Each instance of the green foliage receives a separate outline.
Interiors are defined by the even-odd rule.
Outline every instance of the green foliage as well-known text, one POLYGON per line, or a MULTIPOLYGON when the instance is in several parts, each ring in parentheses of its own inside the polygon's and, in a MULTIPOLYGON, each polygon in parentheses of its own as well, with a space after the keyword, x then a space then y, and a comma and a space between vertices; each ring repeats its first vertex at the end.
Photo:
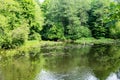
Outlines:
MULTIPOLYGON (((0 15, 0 40, 2 38, 2 37, 5 33, 4 34, 5 30, 4 28, 8 26, 7 25, 6 22, 7 24, 7 19, 4 17, 6 16, 0 15)), ((0 41, 0 42, 1 42, 2 41, 0 41)))
POLYGON ((118 38, 116 39, 120 38, 120 21, 118 22, 116 22, 115 25, 111 26, 110 29, 110 37, 115 39, 118 38))
POLYGON ((12 48, 12 39, 10 35, 10 33, 6 33, 6 36, 5 34, 3 38, 2 36, 2 39, 0 43, 1 48, 7 49, 12 48))
POLYGON ((93 37, 98 39, 101 38, 113 38, 115 39, 120 38, 119 34, 120 34, 119 26, 120 16, 120 5, 119 1, 115 2, 113 2, 109 0, 89 0, 83 1, 85 0, 45 0, 41 5, 38 0, 1 0, 0 3, 0 44, 3 48, 3 44, 7 49, 7 43, 9 49, 9 45, 14 46, 12 45, 18 46, 22 45, 27 39, 32 40, 41 40, 41 36, 43 40, 56 40, 54 41, 61 40, 66 40, 64 39, 71 40, 76 40, 82 38, 86 38, 93 37), (114 24, 112 25, 108 25, 112 23, 114 24))
POLYGON ((80 28, 80 32, 79 32, 81 35, 81 37, 87 37, 85 38, 90 37, 91 37, 91 32, 89 28, 88 30, 88 27, 81 26, 80 28))
POLYGON ((111 2, 108 12, 108 14, 103 18, 105 23, 106 23, 108 28, 108 32, 107 33, 110 38, 119 39, 120 38, 119 34, 120 36, 120 29, 119 28, 120 24, 119 20, 120 22, 120 5, 119 1, 114 1, 116 2, 111 2))
POLYGON ((42 11, 46 14, 46 13, 48 9, 48 5, 50 1, 51 0, 44 0, 44 1, 41 6, 42 11))
POLYGON ((13 30, 11 35, 12 39, 12 45, 15 46, 19 46, 25 43, 28 39, 28 34, 29 30, 28 32, 29 28, 25 26, 26 27, 19 27, 13 30))
MULTIPOLYGON (((45 28, 43 28, 43 31, 46 31, 45 35, 46 34, 50 34, 50 35, 51 36, 51 34, 53 34, 53 33, 50 33, 51 31, 50 29, 49 31, 51 24, 62 24, 61 29, 63 31, 58 31, 63 33, 58 33, 61 34, 66 38, 68 39, 72 39, 74 40, 80 38, 81 34, 80 36, 79 33, 82 33, 80 27, 81 26, 86 26, 84 25, 88 23, 86 23, 88 18, 87 12, 90 8, 90 3, 92 2, 88 0, 85 2, 82 0, 48 0, 50 1, 46 0, 43 4, 42 7, 43 12, 44 10, 44 14, 46 18, 45 19, 46 23, 45 21, 45 28), (79 5, 80 4, 82 5, 79 5)), ((57 35, 54 35, 52 37, 48 37, 47 35, 46 38, 46 39, 50 39, 56 36, 57 35)), ((44 35, 44 33, 42 33, 43 37, 44 35)), ((60 29, 59 27, 58 29, 60 29)))
POLYGON ((40 32, 42 28, 43 18, 41 10, 39 5, 36 1, 32 0, 1 0, 0 3, 0 45, 5 48, 7 48, 19 46, 23 44, 28 38, 27 37, 31 35, 33 36, 35 32, 38 35, 35 37, 39 38, 42 36, 40 36, 40 32))
POLYGON ((42 5, 42 11, 44 12, 45 20, 45 29, 44 27, 42 31, 43 31, 42 36, 46 36, 46 38, 42 37, 44 39, 49 39, 53 38, 46 35, 50 34, 51 37, 52 35, 51 30, 49 32, 49 30, 53 24, 57 24, 61 23, 62 24, 61 28, 62 28, 64 32, 62 33, 66 39, 70 39, 74 40, 78 39, 82 37, 89 37, 91 36, 98 39, 104 37, 109 37, 109 27, 106 27, 107 24, 111 21, 109 16, 108 18, 108 16, 112 14, 114 18, 114 20, 120 18, 116 16, 117 14, 119 17, 119 8, 118 4, 116 5, 115 3, 110 1, 111 0, 103 0, 105 1, 99 0, 86 0, 86 2, 83 0, 50 0, 45 0, 45 1, 42 5), (110 9, 114 11, 115 12, 110 12, 110 9), (87 26, 84 28, 80 26, 82 26, 87 26), (115 11, 113 10, 115 7, 115 11), (89 29, 85 28, 88 27, 89 29), (113 5, 112 5, 113 3, 115 4, 113 5), (80 4, 82 5, 79 5, 80 4), (115 14, 115 17, 114 15, 115 14))
POLYGON ((105 1, 101 0, 93 0, 91 4, 91 8, 88 12, 89 16, 88 24, 90 29, 92 32, 92 36, 96 38, 105 37, 106 37, 106 33, 107 29, 106 30, 105 24, 103 18, 108 14, 108 10, 110 6, 110 1, 108 0, 103 0, 105 1))
POLYGON ((46 27, 45 25, 44 30, 43 32, 42 30, 42 34, 44 34, 41 36, 45 39, 56 40, 54 41, 59 40, 63 40, 64 38, 64 29, 63 29, 61 24, 53 24, 52 26, 51 24, 48 28, 48 26, 46 27))
POLYGON ((32 35, 29 35, 29 40, 41 40, 41 37, 39 33, 34 32, 32 35))
POLYGON ((110 17, 106 20, 109 21, 115 21, 113 20, 117 21, 120 20, 120 3, 111 3, 108 16, 106 17, 110 17))
POLYGON ((0 45, 2 48, 7 49, 11 48, 15 48, 24 44, 28 39, 28 34, 29 30, 28 32, 29 29, 26 27, 19 27, 15 29, 11 31, 10 31, 7 33, 6 33, 4 37, 3 36, 0 44, 0 45))
POLYGON ((39 33, 41 31, 42 27, 43 20, 42 13, 40 7, 37 2, 36 2, 33 0, 16 0, 19 2, 22 9, 21 13, 23 20, 24 18, 26 22, 27 21, 28 24, 30 29, 30 35, 33 35, 35 33, 33 32, 39 33))
POLYGON ((81 38, 74 41, 74 43, 83 44, 88 44, 86 45, 91 44, 89 45, 93 44, 91 45, 96 44, 110 44, 118 42, 117 41, 113 39, 107 38, 96 39, 91 37, 92 38, 81 38))
POLYGON ((8 23, 8 22, 7 18, 3 15, 0 14, 0 28, 4 29, 2 28, 7 27, 8 23))
POLYGON ((11 40, 11 39, 9 35, 8 34, 10 33, 7 33, 8 29, 7 30, 8 22, 7 18, 3 15, 0 14, 0 46, 2 47, 8 45, 10 48, 11 40))
POLYGON ((71 26, 67 26, 69 30, 68 31, 69 31, 69 35, 67 35, 68 39, 75 40, 83 37, 91 37, 91 31, 87 27, 84 27, 84 26, 78 26, 78 27, 74 27, 74 26, 71 27, 71 26), (70 29, 69 28, 70 28, 70 29), (72 28, 72 29, 71 29, 72 28))
POLYGON ((92 30, 92 33, 93 37, 98 38, 98 39, 102 37, 105 37, 106 35, 106 30, 107 32, 106 27, 97 25, 96 24, 92 30))
POLYGON ((20 8, 19 3, 13 0, 2 0, 4 1, 0 1, 1 6, 0 10, 0 14, 5 16, 8 21, 8 27, 6 28, 11 29, 13 29, 17 27, 20 23, 20 20, 18 18, 20 17, 20 13, 21 9, 20 8))

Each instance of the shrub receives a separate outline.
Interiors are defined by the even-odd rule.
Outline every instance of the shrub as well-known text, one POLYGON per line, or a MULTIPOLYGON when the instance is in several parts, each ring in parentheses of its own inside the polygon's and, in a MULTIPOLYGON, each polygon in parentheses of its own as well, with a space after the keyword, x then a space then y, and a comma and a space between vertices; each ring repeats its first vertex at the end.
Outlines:
POLYGON ((120 21, 118 22, 116 22, 115 25, 111 26, 110 29, 110 37, 112 38, 116 38, 114 39, 120 38, 120 21))
POLYGON ((91 37, 91 32, 87 27, 81 26, 77 27, 71 26, 73 27, 69 26, 67 27, 70 28, 68 32, 70 33, 67 35, 66 34, 67 39, 77 40, 78 39, 82 37, 91 37))
POLYGON ((14 47, 19 46, 25 43, 28 39, 28 31, 29 31, 28 27, 19 27, 13 30, 11 35, 12 39, 12 44, 14 47))
POLYGON ((47 25, 42 28, 44 28, 42 32, 42 38, 47 40, 49 40, 47 39, 56 41, 59 40, 63 40, 64 38, 64 30, 62 24, 58 23, 55 24, 47 25))
POLYGON ((24 24, 22 24, 26 27, 20 27, 16 28, 13 30, 9 30, 9 31, 5 29, 0 28, 0 34, 1 32, 0 37, 0 44, 1 48, 7 49, 14 48, 15 48, 25 43, 25 41, 29 40, 28 39, 28 35, 29 31, 28 27, 24 24), (2 32, 2 30, 3 30, 3 31, 2 32))
POLYGON ((81 26, 80 29, 80 33, 81 37, 91 37, 91 32, 89 28, 87 27, 81 26))
POLYGON ((7 34, 1 37, 1 41, 0 44, 1 48, 8 49, 12 47, 12 40, 10 36, 10 33, 5 33, 7 34))
POLYGON ((29 40, 41 40, 41 35, 38 33, 35 32, 31 35, 29 35, 29 40))
POLYGON ((3 48, 7 49, 11 47, 12 40, 10 36, 10 34, 8 30, 8 20, 5 16, 0 14, 0 47, 3 48))

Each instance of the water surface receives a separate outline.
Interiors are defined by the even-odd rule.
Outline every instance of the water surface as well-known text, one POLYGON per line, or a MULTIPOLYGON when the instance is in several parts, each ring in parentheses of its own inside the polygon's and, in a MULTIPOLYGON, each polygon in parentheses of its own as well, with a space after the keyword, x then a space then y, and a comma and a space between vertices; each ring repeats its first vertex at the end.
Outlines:
POLYGON ((64 45, 60 45, 48 46, 48 45, 36 47, 32 47, 29 49, 21 50, 17 49, 15 53, 14 51, 7 51, 1 50, 0 53, 0 80, 120 80, 120 46, 118 45, 87 45, 69 44, 62 44, 64 45), (13 52, 16 54, 12 57, 7 54, 10 53, 12 54, 13 52))

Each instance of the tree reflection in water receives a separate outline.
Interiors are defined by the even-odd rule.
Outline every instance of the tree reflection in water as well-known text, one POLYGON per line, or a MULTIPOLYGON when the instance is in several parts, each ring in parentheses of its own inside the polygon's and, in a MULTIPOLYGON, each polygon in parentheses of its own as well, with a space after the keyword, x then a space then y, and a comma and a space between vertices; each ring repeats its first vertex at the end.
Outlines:
MULTIPOLYGON (((46 58, 46 62, 47 61, 45 65, 46 65, 45 70, 49 71, 50 72, 56 72, 56 74, 58 73, 62 73, 62 75, 67 74, 65 75, 69 75, 69 77, 67 76, 62 79, 65 80, 95 80, 105 80, 109 79, 110 80, 114 80, 114 78, 115 76, 109 77, 107 76, 111 76, 112 72, 116 72, 116 70, 118 70, 120 66, 120 58, 119 60, 120 54, 119 55, 120 49, 120 47, 116 45, 99 45, 87 46, 83 47, 74 45, 65 45, 62 51, 62 48, 60 53, 60 49, 58 54, 61 53, 65 54, 62 56, 52 57, 46 58), (88 68, 92 69, 91 70, 91 73, 90 71, 92 77, 90 79, 89 75, 86 74, 88 73, 83 74, 79 74, 85 72, 84 70, 87 72, 89 72, 88 68), (77 66, 79 69, 74 74, 74 70, 77 66), (84 69, 81 71, 79 71, 81 68, 82 67, 86 68, 84 69), (68 55, 66 57, 66 54, 70 54, 68 55), (87 76, 84 78, 82 77, 87 76), (72 72, 72 76, 71 74, 72 72), (88 78, 89 76, 89 79, 88 78), (98 78, 100 79, 97 79, 98 78)), ((58 50, 56 49, 52 49, 48 51, 52 53, 54 52, 54 50, 56 51, 56 54, 58 50)), ((116 77, 115 79, 115 80, 119 78, 116 77)), ((58 78, 57 80, 59 80, 58 78)))
POLYGON ((119 72, 120 66, 120 46, 118 45, 92 45, 94 46, 86 45, 84 46, 76 44, 64 44, 64 45, 57 46, 59 45, 40 47, 31 47, 31 49, 21 50, 16 50, 16 55, 15 55, 12 57, 8 57, 5 55, 9 52, 12 54, 13 54, 11 50, 11 52, 9 51, 0 51, 1 60, 0 61, 0 80, 120 80, 120 70, 119 72))

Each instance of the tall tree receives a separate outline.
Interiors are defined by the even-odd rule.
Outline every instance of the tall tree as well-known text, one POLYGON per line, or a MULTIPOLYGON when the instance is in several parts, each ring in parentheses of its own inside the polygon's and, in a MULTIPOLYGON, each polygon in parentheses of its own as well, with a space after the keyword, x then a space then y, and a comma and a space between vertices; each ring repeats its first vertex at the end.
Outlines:
POLYGON ((111 2, 111 5, 110 6, 108 15, 106 15, 105 20, 107 24, 107 26, 110 28, 108 30, 110 31, 108 33, 110 38, 120 38, 119 34, 120 36, 120 5, 119 1, 116 2, 111 2))
POLYGON ((6 48, 14 45, 14 43, 17 47, 19 43, 20 44, 22 44, 28 39, 27 37, 29 32, 29 37, 30 39, 34 39, 35 36, 36 38, 36 35, 33 34, 37 34, 37 37, 39 36, 40 39, 40 32, 42 28, 43 19, 42 14, 40 7, 35 0, 0 0, 0 15, 1 19, 0 26, 0 33, 1 39, 2 41, 0 41, 0 45, 5 47, 6 45, 6 48), (3 32, 4 34, 5 35, 1 35, 3 32))
MULTIPOLYGON (((45 29, 49 29, 53 27, 52 25, 57 24, 61 24, 61 29, 63 29, 63 33, 61 33, 61 36, 64 32, 64 37, 67 39, 71 39, 73 40, 81 38, 79 37, 85 37, 90 35, 86 35, 84 36, 85 33, 88 33, 86 32, 82 33, 81 32, 81 26, 83 30, 84 29, 88 29, 86 30, 89 31, 88 34, 90 33, 89 29, 82 27, 85 26, 86 26, 86 22, 88 18, 87 12, 90 8, 90 0, 88 0, 85 2, 82 0, 50 0, 48 1, 46 0, 44 4, 43 2, 44 8, 45 9, 47 9, 47 11, 43 10, 45 11, 46 21, 45 19, 46 23, 46 24, 43 30, 44 31, 43 34, 46 33, 46 35, 48 30, 45 29), (50 27, 48 26, 51 25, 50 27), (86 6, 87 5, 89 6, 86 6)), ((44 38, 48 38, 47 37, 43 35, 44 38)))
POLYGON ((26 22, 27 22, 30 29, 30 36, 35 34, 36 33, 40 33, 40 32, 42 28, 42 24, 43 20, 42 13, 40 9, 40 7, 35 0, 17 0, 15 1, 19 2, 20 5, 22 9, 21 12, 21 17, 23 20, 24 18, 26 22))
POLYGON ((102 37, 106 37, 106 34, 107 30, 105 26, 103 18, 108 14, 108 10, 110 6, 110 0, 103 0, 105 1, 101 0, 93 0, 91 4, 91 8, 88 13, 89 15, 89 17, 88 24, 92 32, 93 37, 98 38, 102 37))

